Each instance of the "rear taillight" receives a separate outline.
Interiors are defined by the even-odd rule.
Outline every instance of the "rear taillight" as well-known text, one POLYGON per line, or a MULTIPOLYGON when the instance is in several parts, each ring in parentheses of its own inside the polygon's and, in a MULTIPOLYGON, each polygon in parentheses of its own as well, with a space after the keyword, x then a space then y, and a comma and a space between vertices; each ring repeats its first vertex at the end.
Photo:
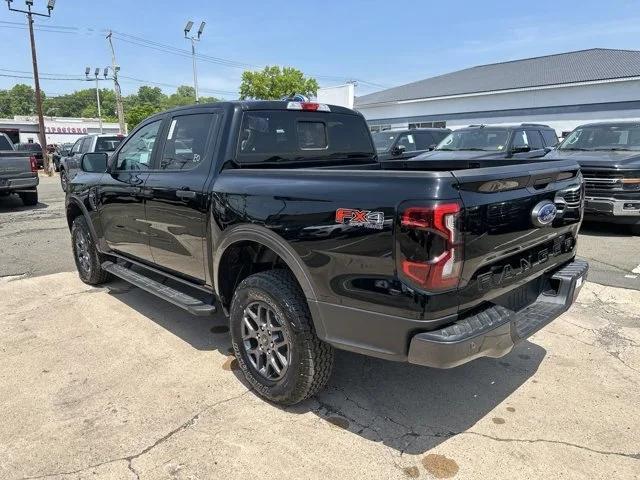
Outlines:
POLYGON ((31 172, 37 172, 38 170, 37 161, 35 156, 30 156, 30 162, 31 172))
POLYGON ((398 245, 397 252, 398 274, 410 283, 424 290, 431 291, 439 291, 452 289, 457 287, 462 270, 463 260, 463 248, 458 227, 461 209, 460 204, 456 202, 449 202, 423 206, 409 206, 401 210, 400 223, 397 235, 398 245))

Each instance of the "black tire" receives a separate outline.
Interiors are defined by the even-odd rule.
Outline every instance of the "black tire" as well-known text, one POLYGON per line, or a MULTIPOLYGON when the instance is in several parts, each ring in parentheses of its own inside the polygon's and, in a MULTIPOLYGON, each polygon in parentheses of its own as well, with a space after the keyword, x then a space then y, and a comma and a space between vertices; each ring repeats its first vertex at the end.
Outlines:
POLYGON ((68 178, 66 170, 64 168, 60 168, 59 172, 60 174, 60 178, 61 186, 62 190, 66 193, 67 192, 68 184, 68 178))
POLYGON ((303 293, 292 274, 285 270, 273 270, 252 275, 243 280, 235 291, 232 301, 230 315, 232 344, 237 361, 245 377, 258 393, 268 400, 281 405, 293 405, 313 396, 325 386, 331 374, 334 356, 333 349, 330 345, 318 339, 314 332, 310 312, 303 293), (246 309, 257 303, 263 304, 272 310, 281 326, 282 333, 287 339, 290 351, 290 359, 281 379, 270 380, 260 373, 247 352, 247 341, 243 339, 243 319, 246 309))
POLYGON ((37 190, 33 190, 35 191, 22 192, 18 193, 22 201, 25 206, 34 206, 38 204, 38 194, 37 190))
POLYGON ((85 283, 91 285, 99 285, 105 283, 111 279, 111 275, 102 269, 101 264, 108 259, 97 251, 95 244, 84 216, 80 215, 74 219, 71 231, 74 258, 80 279, 85 283))
POLYGON ((630 228, 632 235, 636 236, 640 236, 640 224, 633 224, 635 225, 630 225, 630 228))

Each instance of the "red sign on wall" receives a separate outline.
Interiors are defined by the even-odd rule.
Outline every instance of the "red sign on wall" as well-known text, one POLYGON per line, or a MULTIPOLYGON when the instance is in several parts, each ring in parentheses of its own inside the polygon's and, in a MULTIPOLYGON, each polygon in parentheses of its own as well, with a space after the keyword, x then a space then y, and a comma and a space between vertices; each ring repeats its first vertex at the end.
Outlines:
POLYGON ((88 131, 87 128, 81 127, 45 127, 45 132, 52 134, 87 134, 88 131))

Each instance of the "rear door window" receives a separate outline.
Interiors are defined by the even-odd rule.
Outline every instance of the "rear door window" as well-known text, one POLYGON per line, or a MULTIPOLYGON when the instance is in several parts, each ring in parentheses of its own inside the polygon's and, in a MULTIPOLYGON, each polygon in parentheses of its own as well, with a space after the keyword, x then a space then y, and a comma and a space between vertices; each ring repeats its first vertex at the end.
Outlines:
POLYGON ((544 146, 540 132, 537 130, 527 130, 526 132, 529 140, 529 145, 532 150, 544 149, 544 146))
POLYGON ((206 148, 212 124, 218 115, 210 113, 203 114, 192 114, 173 117, 169 127, 159 168, 163 170, 187 170, 194 169, 203 162, 206 154, 206 148))
POLYGON ((90 152, 92 143, 93 143, 93 138, 91 137, 86 137, 82 142, 80 149, 80 153, 86 153, 90 152))
POLYGON ((558 139, 554 130, 542 130, 541 132, 545 143, 547 147, 553 147, 558 143, 558 139))
POLYGON ((249 164, 272 163, 299 161, 318 161, 362 158, 371 159, 375 154, 368 127, 362 117, 350 114, 319 112, 304 112, 285 110, 272 110, 268 111, 250 111, 244 113, 237 150, 237 162, 249 164))

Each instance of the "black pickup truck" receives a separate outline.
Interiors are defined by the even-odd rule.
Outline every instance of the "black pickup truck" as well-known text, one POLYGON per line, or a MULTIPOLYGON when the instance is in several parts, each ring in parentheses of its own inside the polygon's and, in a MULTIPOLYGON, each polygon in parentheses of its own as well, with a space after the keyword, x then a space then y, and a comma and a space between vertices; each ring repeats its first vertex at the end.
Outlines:
POLYGON ((108 159, 106 153, 86 153, 81 159, 81 172, 70 181, 66 199, 66 213, 79 277, 88 284, 99 285, 115 275, 196 315, 210 315, 219 307, 229 317, 233 349, 243 374, 261 395, 277 403, 294 404, 314 394, 326 384, 332 368, 334 347, 386 359, 448 369, 481 356, 500 357, 569 308, 586 278, 588 264, 575 258, 577 236, 582 217, 582 178, 577 163, 568 161, 505 165, 491 168, 447 170, 382 169, 363 116, 341 107, 305 102, 255 102, 225 102, 180 108, 153 116, 139 125, 108 159))
POLYGON ((558 142, 555 130, 545 124, 523 123, 516 125, 503 125, 499 126, 479 125, 473 125, 453 131, 445 138, 431 151, 413 157, 410 161, 419 163, 408 163, 406 168, 413 168, 420 164, 423 168, 429 165, 437 166, 440 161, 450 162, 455 161, 459 169, 464 165, 468 168, 480 167, 488 162, 493 165, 512 164, 516 161, 527 161, 544 157, 558 142))
POLYGON ((640 122, 618 122, 616 123, 599 123, 589 124, 578 127, 553 151, 546 156, 545 160, 567 159, 576 161, 580 164, 585 181, 586 194, 585 205, 585 220, 629 225, 634 234, 640 235, 640 122))

